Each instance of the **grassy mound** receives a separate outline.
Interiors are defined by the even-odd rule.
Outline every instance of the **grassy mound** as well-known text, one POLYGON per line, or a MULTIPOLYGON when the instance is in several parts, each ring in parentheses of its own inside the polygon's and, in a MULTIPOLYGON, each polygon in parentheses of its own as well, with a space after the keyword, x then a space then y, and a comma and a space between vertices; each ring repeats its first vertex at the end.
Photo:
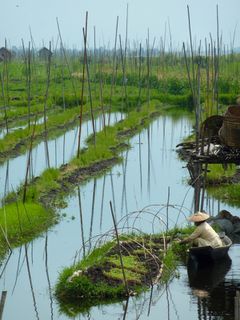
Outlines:
POLYGON ((64 269, 61 273, 55 288, 55 295, 60 305, 61 310, 69 314, 70 310, 72 315, 77 313, 86 311, 92 306, 124 299, 128 296, 138 294, 159 280, 162 276, 163 266, 166 250, 166 239, 161 236, 148 236, 146 235, 142 237, 136 236, 121 236, 121 253, 123 264, 123 270, 121 266, 119 249, 115 240, 108 242, 102 246, 93 250, 88 256, 78 263, 70 267, 64 269))

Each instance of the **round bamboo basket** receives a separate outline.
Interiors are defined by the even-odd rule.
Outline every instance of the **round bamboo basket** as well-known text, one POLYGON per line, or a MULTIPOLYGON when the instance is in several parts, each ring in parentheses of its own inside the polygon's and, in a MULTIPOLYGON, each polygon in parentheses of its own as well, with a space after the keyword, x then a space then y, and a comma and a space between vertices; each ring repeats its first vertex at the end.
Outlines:
POLYGON ((224 116, 222 126, 219 131, 219 136, 222 143, 230 147, 239 148, 240 148, 240 105, 236 105, 234 106, 229 106, 224 116))

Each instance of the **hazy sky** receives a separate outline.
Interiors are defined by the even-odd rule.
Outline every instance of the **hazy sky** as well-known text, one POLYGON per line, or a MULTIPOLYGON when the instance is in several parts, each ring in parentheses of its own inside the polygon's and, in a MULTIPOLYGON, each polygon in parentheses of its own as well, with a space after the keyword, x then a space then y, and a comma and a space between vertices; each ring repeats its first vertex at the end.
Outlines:
MULTIPOLYGON (((21 46, 21 38, 26 42, 30 40, 29 26, 31 29, 35 44, 40 47, 44 41, 46 45, 53 37, 56 41, 58 34, 56 20, 58 18, 64 42, 68 47, 80 47, 82 44, 82 27, 84 26, 85 12, 88 11, 89 15, 89 42, 92 43, 93 39, 93 26, 96 26, 97 40, 97 46, 112 44, 113 46, 116 21, 116 17, 119 16, 119 31, 125 38, 125 29, 126 9, 128 3, 129 9, 129 28, 128 35, 130 40, 141 41, 145 43, 148 27, 150 34, 150 39, 156 38, 156 44, 164 34, 164 29, 170 25, 173 42, 175 46, 182 45, 182 42, 188 40, 188 32, 187 5, 189 5, 191 17, 193 37, 198 41, 207 37, 209 37, 210 32, 216 40, 216 6, 218 3, 220 31, 223 37, 223 42, 229 45, 236 27, 236 34, 235 47, 240 46, 240 0, 161 0, 131 0, 127 1, 115 0, 5 0, 1 0, 0 21, 1 25, 0 32, 0 46, 4 45, 5 37, 10 45, 21 46)), ((169 44, 169 35, 167 35, 167 41, 169 44)))

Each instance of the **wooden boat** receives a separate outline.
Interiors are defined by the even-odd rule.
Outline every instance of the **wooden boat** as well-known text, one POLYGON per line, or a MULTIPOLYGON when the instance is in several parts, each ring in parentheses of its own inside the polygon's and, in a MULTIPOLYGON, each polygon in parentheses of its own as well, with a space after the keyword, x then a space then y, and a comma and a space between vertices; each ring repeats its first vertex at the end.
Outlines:
POLYGON ((227 256, 228 256, 228 251, 232 244, 232 242, 230 238, 225 235, 221 238, 221 239, 223 243, 223 247, 212 248, 211 246, 197 247, 193 247, 189 249, 189 258, 192 259, 196 260, 201 263, 212 261, 216 261, 217 260, 222 259, 227 256))

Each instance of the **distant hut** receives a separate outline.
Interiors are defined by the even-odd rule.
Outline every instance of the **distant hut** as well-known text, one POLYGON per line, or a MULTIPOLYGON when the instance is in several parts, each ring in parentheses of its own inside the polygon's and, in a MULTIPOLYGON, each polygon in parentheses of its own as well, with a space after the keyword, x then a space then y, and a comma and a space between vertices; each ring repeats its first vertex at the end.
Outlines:
POLYGON ((3 61, 7 61, 11 60, 12 56, 11 52, 7 49, 5 47, 1 47, 3 48, 0 48, 0 62, 3 61))
POLYGON ((50 51, 52 50, 50 50, 45 47, 43 47, 43 48, 39 50, 38 54, 40 59, 42 60, 46 60, 50 57, 51 57, 53 53, 50 51))

